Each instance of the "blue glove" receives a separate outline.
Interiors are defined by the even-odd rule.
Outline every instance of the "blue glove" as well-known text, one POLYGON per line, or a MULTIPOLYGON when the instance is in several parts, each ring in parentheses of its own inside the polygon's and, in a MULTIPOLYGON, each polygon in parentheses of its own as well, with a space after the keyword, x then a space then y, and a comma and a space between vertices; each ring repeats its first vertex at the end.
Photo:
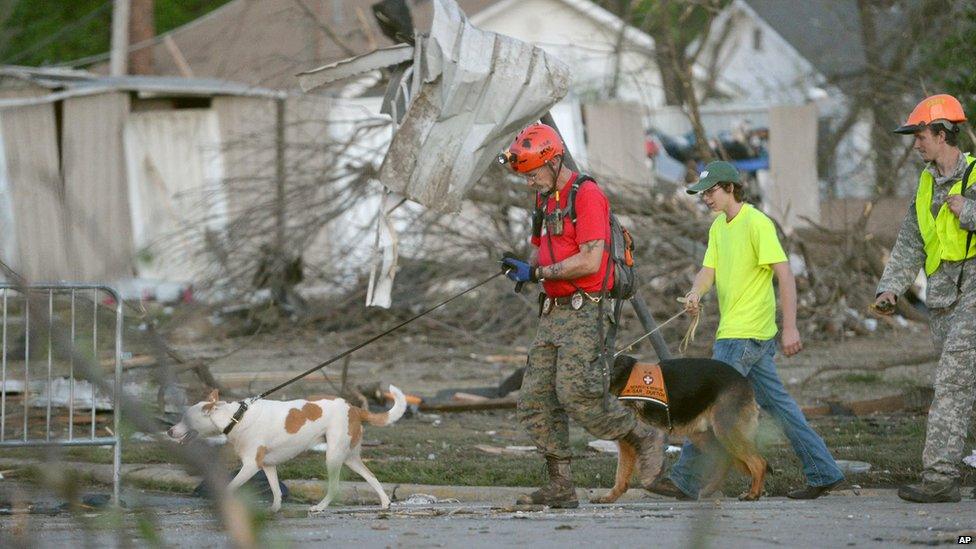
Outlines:
POLYGON ((503 270, 508 278, 516 282, 523 282, 536 281, 533 276, 533 267, 528 263, 514 257, 504 257, 501 262, 503 270))

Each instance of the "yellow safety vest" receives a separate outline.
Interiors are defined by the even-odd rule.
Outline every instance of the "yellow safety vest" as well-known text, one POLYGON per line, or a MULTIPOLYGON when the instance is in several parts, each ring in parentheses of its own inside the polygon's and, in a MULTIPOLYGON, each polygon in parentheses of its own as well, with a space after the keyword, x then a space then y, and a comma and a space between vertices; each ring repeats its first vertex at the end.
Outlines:
MULTIPOLYGON (((926 274, 930 275, 936 271, 943 260, 950 261, 958 261, 976 256, 976 245, 966 251, 968 231, 960 226, 959 220, 951 211, 946 202, 941 206, 937 216, 933 217, 931 210, 934 182, 934 176, 927 170, 923 170, 920 177, 915 202, 918 223, 926 254, 925 269, 926 274)), ((963 194, 963 181, 958 181, 950 189, 948 196, 963 194)), ((971 173, 976 170, 967 169, 968 179, 966 189, 970 188, 976 180, 971 173)), ((966 161, 970 168, 975 159, 966 153, 966 161)))

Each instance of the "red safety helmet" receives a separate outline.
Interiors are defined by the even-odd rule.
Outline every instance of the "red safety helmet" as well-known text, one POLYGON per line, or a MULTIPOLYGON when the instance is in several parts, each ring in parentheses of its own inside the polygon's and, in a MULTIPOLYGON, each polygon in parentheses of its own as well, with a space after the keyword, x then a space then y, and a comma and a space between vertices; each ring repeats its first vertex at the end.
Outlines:
POLYGON ((553 158, 564 154, 565 150, 562 140, 557 132, 551 127, 542 123, 537 123, 524 128, 518 135, 507 151, 499 155, 499 162, 509 164, 514 171, 521 173, 527 173, 540 167, 553 158))
POLYGON ((961 104, 955 97, 947 94, 938 94, 923 99, 912 111, 904 125, 897 128, 893 132, 903 134, 911 134, 937 121, 945 121, 950 124, 944 124, 947 130, 955 130, 955 125, 967 120, 961 104))

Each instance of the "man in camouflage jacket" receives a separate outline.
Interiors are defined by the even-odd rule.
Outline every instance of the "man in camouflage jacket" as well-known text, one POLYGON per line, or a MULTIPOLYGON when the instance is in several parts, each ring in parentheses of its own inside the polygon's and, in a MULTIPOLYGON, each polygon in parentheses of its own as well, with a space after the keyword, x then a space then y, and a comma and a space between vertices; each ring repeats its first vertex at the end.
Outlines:
POLYGON ((960 501, 958 464, 961 460, 976 395, 976 261, 971 261, 976 252, 971 231, 976 230, 976 179, 971 168, 974 158, 961 152, 957 145, 959 124, 965 120, 961 105, 950 95, 938 95, 924 99, 912 113, 907 123, 895 132, 914 135, 914 148, 927 164, 920 177, 919 188, 903 222, 877 290, 875 309, 888 313, 893 311, 897 296, 907 291, 923 267, 927 277, 926 302, 930 312, 930 325, 935 345, 941 354, 934 378, 934 399, 929 412, 921 483, 902 487, 898 495, 905 500, 924 503, 960 501))

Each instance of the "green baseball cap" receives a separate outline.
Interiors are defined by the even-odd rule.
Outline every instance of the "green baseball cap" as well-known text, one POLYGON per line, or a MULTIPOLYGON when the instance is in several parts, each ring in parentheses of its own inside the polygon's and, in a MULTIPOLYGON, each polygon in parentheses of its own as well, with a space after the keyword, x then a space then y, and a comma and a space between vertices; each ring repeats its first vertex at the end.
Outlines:
POLYGON ((741 182, 740 175, 736 168, 728 162, 722 161, 713 161, 705 166, 704 170, 701 172, 699 181, 685 190, 689 194, 695 194, 709 189, 719 183, 726 182, 737 183, 741 182))

